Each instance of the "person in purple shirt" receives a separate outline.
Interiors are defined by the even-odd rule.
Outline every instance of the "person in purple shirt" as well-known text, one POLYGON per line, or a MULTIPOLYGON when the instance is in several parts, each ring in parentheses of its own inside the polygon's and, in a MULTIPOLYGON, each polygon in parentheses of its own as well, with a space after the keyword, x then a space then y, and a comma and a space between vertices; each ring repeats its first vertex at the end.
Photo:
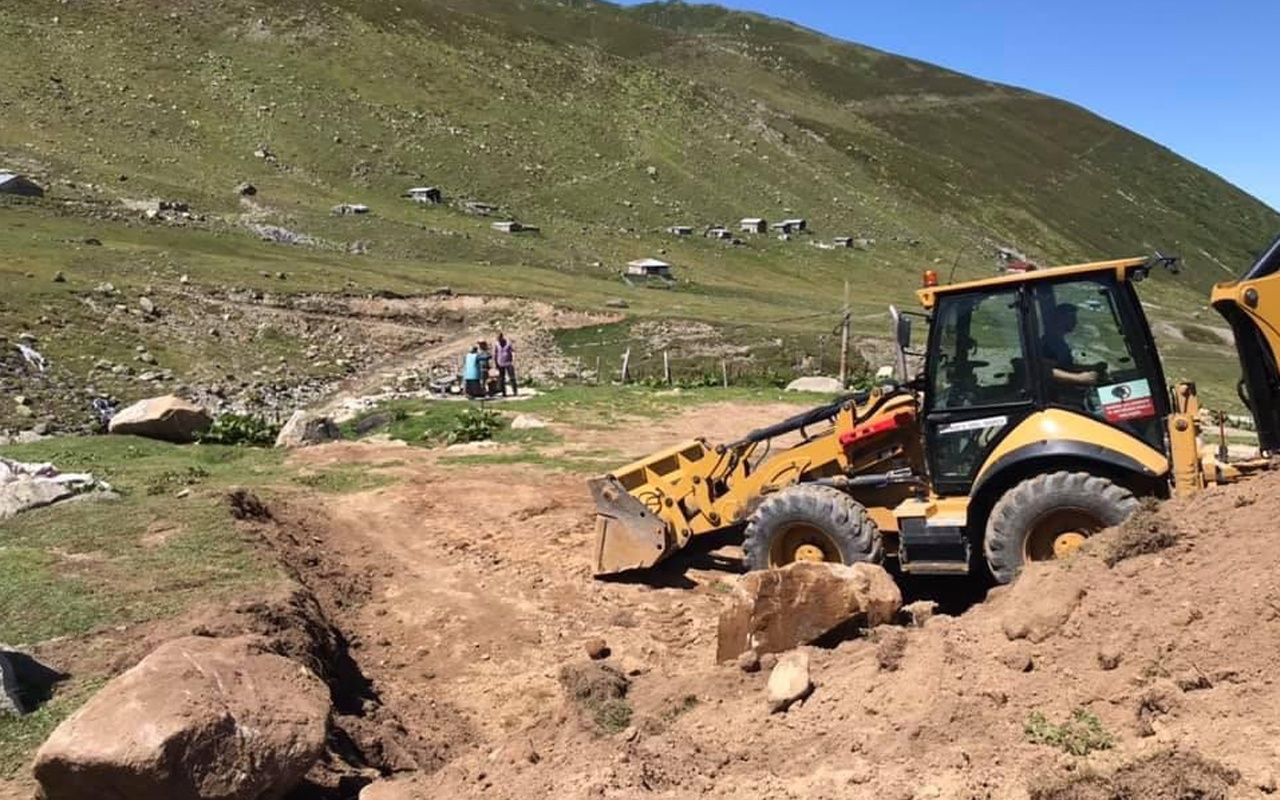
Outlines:
POLYGON ((514 365, 514 346, 502 333, 498 333, 496 339, 495 354, 495 363, 497 367, 499 376, 499 389, 502 395, 506 396, 508 383, 511 388, 513 396, 518 396, 518 388, 514 365))

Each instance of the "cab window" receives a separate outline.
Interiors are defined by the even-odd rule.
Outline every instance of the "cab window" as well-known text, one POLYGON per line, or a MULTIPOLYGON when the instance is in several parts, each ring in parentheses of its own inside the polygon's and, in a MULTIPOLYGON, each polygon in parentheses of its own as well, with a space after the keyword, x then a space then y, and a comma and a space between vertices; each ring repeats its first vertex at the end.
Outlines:
POLYGON ((1035 285, 1032 291, 1039 356, 1043 360, 1047 402, 1076 410, 1125 429, 1160 448, 1163 436, 1158 421, 1158 393, 1163 390, 1141 359, 1135 332, 1126 325, 1119 285, 1112 280, 1084 279, 1063 283, 1035 285))
POLYGON ((945 298, 935 313, 936 350, 930 366, 933 410, 942 410, 1023 402, 1029 398, 1021 332, 1018 294, 1017 289, 993 293, 945 298))

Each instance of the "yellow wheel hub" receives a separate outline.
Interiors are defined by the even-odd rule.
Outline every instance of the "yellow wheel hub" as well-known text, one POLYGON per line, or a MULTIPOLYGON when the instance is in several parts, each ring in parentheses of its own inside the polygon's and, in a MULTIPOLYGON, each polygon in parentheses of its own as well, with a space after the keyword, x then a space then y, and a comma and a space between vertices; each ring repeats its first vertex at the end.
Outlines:
POLYGON ((804 544, 795 549, 794 557, 795 561, 825 562, 824 554, 821 548, 812 544, 804 544))
POLYGON ((1053 551, 1055 560, 1067 557, 1075 553, 1082 547, 1086 540, 1086 535, 1080 532, 1074 531, 1062 533, 1055 537, 1053 544, 1053 551))

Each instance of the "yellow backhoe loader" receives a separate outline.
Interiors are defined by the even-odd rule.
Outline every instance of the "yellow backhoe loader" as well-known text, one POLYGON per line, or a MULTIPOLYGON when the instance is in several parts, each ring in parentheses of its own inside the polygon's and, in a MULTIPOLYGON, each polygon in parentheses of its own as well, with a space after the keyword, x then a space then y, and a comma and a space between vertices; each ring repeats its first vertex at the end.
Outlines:
POLYGON ((1253 415, 1260 444, 1259 458, 1230 462, 1224 449, 1201 445, 1195 384, 1168 386, 1135 285, 1161 265, 1177 270, 1177 260, 1158 256, 1043 269, 942 286, 930 270, 918 295, 924 315, 894 314, 898 379, 868 393, 852 395, 720 445, 695 438, 589 482, 598 511, 594 566, 597 576, 652 567, 701 535, 741 526, 748 569, 767 569, 803 559, 849 563, 895 559, 905 574, 954 574, 986 569, 999 583, 1014 580, 1025 562, 1063 557, 1077 549, 1091 533, 1122 521, 1138 507, 1138 497, 1184 496, 1268 468, 1280 444, 1280 236, 1239 280, 1214 286, 1211 301, 1233 330, 1242 370, 1240 397, 1253 415), (922 353, 911 352, 911 316, 928 320, 928 343, 922 353), (908 381, 907 356, 923 357, 923 372, 908 381))

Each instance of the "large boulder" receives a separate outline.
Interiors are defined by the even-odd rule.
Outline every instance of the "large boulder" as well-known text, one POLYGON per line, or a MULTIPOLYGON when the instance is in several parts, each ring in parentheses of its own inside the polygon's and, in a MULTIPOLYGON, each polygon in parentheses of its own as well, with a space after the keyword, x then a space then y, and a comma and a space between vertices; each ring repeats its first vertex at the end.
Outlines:
POLYGON ((761 654, 782 652, 831 637, 849 634, 859 628, 867 628, 893 621, 902 604, 901 592, 891 576, 878 565, 861 563, 850 566, 818 562, 796 562, 780 569, 747 573, 739 582, 719 620, 717 658, 721 662, 734 660, 749 649, 761 654))
POLYGON ((133 435, 173 442, 184 443, 193 441, 198 434, 208 429, 214 420, 207 410, 174 395, 168 395, 140 401, 118 412, 111 418, 108 428, 111 434, 133 435))
POLYGON ((844 386, 838 379, 818 376, 798 378, 787 385, 786 391, 831 394, 836 394, 844 391, 844 386))
POLYGON ((294 448, 334 441, 341 439, 341 433, 337 425, 331 418, 312 414, 302 410, 294 412, 282 428, 274 445, 279 448, 294 448))
POLYGON ((321 755, 325 742, 330 693, 322 681, 299 663, 267 651, 261 640, 254 637, 228 639, 185 637, 162 645, 130 670, 115 678, 55 730, 37 754, 33 770, 44 800, 78 800, 113 796, 138 800, 275 800, 295 786, 321 755))

